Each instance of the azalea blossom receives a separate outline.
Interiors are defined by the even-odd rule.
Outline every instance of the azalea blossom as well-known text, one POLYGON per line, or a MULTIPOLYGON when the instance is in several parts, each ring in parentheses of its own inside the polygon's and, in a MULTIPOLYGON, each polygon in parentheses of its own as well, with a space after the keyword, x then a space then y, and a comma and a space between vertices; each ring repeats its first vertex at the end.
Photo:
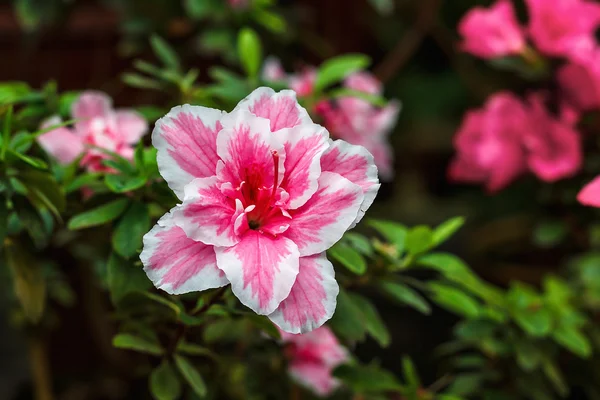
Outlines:
POLYGON ((577 195, 577 200, 582 204, 588 206, 596 207, 596 208, 600 207, 600 176, 594 179, 586 185, 584 187, 577 195))
MULTIPOLYGON (((128 159, 132 159, 134 151, 133 147, 148 130, 147 123, 143 117, 133 110, 124 109, 114 110, 112 106, 112 100, 104 93, 93 91, 85 91, 73 104, 71 110, 71 117, 76 120, 74 128, 60 127, 38 137, 38 141, 41 147, 61 163, 65 164, 70 163, 82 155, 80 165, 91 171, 106 171, 110 169, 103 165, 102 161, 110 156, 99 149, 107 150, 128 159)), ((44 129, 61 123, 61 119, 57 116, 49 119, 42 124, 41 128, 44 129)))
POLYGON ((176 107, 158 121, 152 135, 153 144, 158 150, 158 163, 161 174, 182 202, 159 220, 157 225, 144 237, 144 249, 140 256, 149 277, 157 287, 174 294, 205 290, 230 284, 233 292, 243 304, 260 314, 266 315, 285 331, 294 333, 307 332, 322 325, 334 313, 338 288, 332 264, 326 258, 325 251, 340 239, 344 233, 360 220, 375 198, 379 185, 373 158, 365 148, 340 141, 331 141, 327 130, 313 123, 305 110, 298 104, 294 92, 287 90, 277 93, 269 88, 258 88, 229 113, 204 107, 187 105, 176 107))
POLYGON ((600 50, 597 49, 590 53, 588 58, 569 63, 560 69, 557 74, 558 81, 563 92, 563 96, 569 104, 577 110, 582 111, 588 111, 600 108, 600 50))
POLYGON ((286 353, 289 359, 289 373, 297 382, 311 390, 320 396, 328 396, 341 384, 332 374, 333 370, 338 366, 343 364, 350 359, 347 350, 340 344, 335 336, 327 326, 323 326, 313 331, 305 334, 298 335, 282 332, 282 340, 286 348, 286 353))
POLYGON ((499 0, 489 8, 479 7, 474 7, 464 16, 459 25, 458 30, 463 39, 462 49, 467 52, 486 59, 508 56, 522 53, 526 47, 526 42, 523 30, 520 26, 515 15, 514 9, 510 0, 499 0))
POLYGON ((544 53, 555 56, 563 56, 576 59, 586 56, 595 46, 594 32, 600 23, 600 4, 591 1, 581 0, 526 0, 529 13, 529 33, 536 46, 544 53))
MULTIPOLYGON (((393 100, 383 107, 376 107, 368 101, 355 96, 346 96, 331 101, 321 102, 315 111, 322 116, 325 125, 332 135, 354 144, 363 146, 373 154, 382 179, 391 180, 394 174, 393 165, 393 152, 389 142, 389 136, 397 122, 400 106, 398 101, 393 100)), ((346 88, 370 94, 378 95, 382 94, 382 87, 380 82, 371 74, 367 72, 359 72, 349 76, 343 84, 346 88)))

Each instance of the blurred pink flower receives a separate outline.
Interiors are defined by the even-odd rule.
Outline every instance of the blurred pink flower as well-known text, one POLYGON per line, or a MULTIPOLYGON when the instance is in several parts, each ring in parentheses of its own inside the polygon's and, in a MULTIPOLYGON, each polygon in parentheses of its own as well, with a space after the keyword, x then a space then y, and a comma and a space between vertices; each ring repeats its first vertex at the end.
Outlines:
MULTIPOLYGON (((90 171, 105 171, 109 170, 101 161, 111 157, 97 148, 104 149, 118 154, 130 160, 133 156, 133 147, 148 130, 147 123, 143 117, 133 110, 113 110, 111 99, 104 93, 92 91, 82 93, 72 106, 71 115, 76 121, 74 128, 58 128, 40 136, 38 140, 41 147, 61 163, 70 163, 83 154, 80 164, 90 171)), ((59 117, 53 117, 42 124, 42 128, 46 128, 61 122, 59 117)))
POLYGON ((600 207, 600 176, 598 176, 589 183, 581 190, 577 196, 577 200, 582 204, 588 206, 596 207, 600 207))
POLYGON ((305 109, 299 105, 294 92, 286 90, 277 93, 265 87, 255 90, 230 113, 204 107, 185 105, 174 108, 156 123, 152 136, 161 175, 182 202, 161 218, 153 229, 144 236, 144 249, 140 256, 147 274, 156 287, 175 294, 206 290, 230 284, 233 292, 241 302, 259 314, 266 315, 283 330, 294 333, 307 332, 320 326, 333 315, 339 290, 332 265, 324 253, 359 221, 372 203, 379 187, 376 168, 371 155, 364 148, 339 141, 330 141, 328 131, 313 123, 305 109))
POLYGON ((232 8, 237 9, 242 9, 247 8, 250 2, 250 0, 227 0, 227 1, 232 8))
POLYGON ((557 74, 558 81, 563 92, 563 97, 567 103, 577 110, 584 111, 588 111, 600 108, 600 48, 591 53, 589 59, 571 62, 560 69, 557 74))
POLYGON ((505 187, 526 170, 526 156, 521 142, 524 135, 530 128, 526 107, 520 100, 510 93, 502 92, 494 95, 489 98, 483 109, 468 112, 454 139, 454 143, 457 153, 449 169, 449 176, 453 181, 476 183, 484 183, 489 192, 495 192, 505 187))
POLYGON ((298 335, 282 332, 282 340, 286 347, 286 353, 289 358, 289 373, 297 382, 310 389, 320 396, 329 396, 341 383, 331 374, 335 368, 349 360, 348 352, 338 341, 336 337, 327 326, 323 326, 309 333, 298 335))
POLYGON ((304 97, 308 96, 312 94, 314 90, 314 85, 316 80, 317 72, 316 68, 308 66, 298 73, 290 75, 288 79, 288 83, 290 88, 296 92, 299 97, 304 97))
MULTIPOLYGON (((381 178, 385 180, 391 180, 394 174, 393 167, 393 152, 389 142, 389 135, 392 131, 397 121, 400 108, 400 102, 393 100, 383 107, 376 107, 366 100, 357 97, 350 96, 339 98, 333 101, 321 102, 316 108, 316 112, 322 116, 325 125, 332 135, 353 144, 363 146, 374 156, 381 178)), ((367 72, 360 72, 349 76, 343 84, 347 88, 371 94, 381 94, 382 89, 381 84, 373 75, 367 72)))
POLYGON ((523 141, 527 154, 527 163, 530 170, 543 181, 551 182, 574 175, 580 169, 582 161, 582 152, 580 135, 571 124, 549 114, 543 103, 543 97, 539 94, 535 94, 529 97, 530 112, 529 116, 531 120, 529 129, 525 132, 523 141))
POLYGON ((279 59, 273 56, 266 57, 263 67, 262 74, 262 79, 268 82, 281 82, 287 80, 287 75, 279 59))
POLYGON ((493 58, 506 56, 521 53, 525 48, 526 44, 523 29, 520 27, 515 15, 513 7, 510 0, 499 0, 489 8, 477 7, 470 10, 463 18, 460 23, 458 28, 459 32, 463 38, 462 49, 467 52, 483 58, 493 58))
POLYGON ((540 51, 553 56, 563 56, 578 59, 586 56, 595 46, 594 32, 600 22, 600 5, 591 1, 579 0, 526 0, 529 12, 529 32, 533 41, 540 51))

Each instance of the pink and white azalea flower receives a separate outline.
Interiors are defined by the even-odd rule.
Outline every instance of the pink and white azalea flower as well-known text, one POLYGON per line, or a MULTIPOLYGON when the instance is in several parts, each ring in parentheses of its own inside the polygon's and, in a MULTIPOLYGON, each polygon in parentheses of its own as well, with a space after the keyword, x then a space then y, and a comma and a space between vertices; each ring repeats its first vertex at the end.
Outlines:
MULTIPOLYGON (((72 162, 83 154, 80 164, 90 171, 108 171, 107 167, 103 165, 101 161, 111 157, 97 148, 110 151, 130 160, 133 156, 133 147, 149 129, 144 118, 135 111, 126 109, 114 110, 112 106, 112 100, 104 93, 92 91, 82 93, 72 106, 71 115, 76 121, 74 128, 61 127, 44 134, 38 137, 38 142, 43 149, 63 164, 72 162)), ((53 117, 42 124, 42 128, 48 128, 61 122, 59 117, 53 117)))
POLYGON ((231 113, 203 107, 186 105, 174 108, 157 123, 152 136, 153 144, 158 150, 158 163, 160 172, 182 203, 171 210, 144 238, 144 249, 140 257, 150 278, 158 288, 176 294, 222 286, 228 283, 241 302, 259 314, 266 315, 285 331, 295 333, 306 332, 321 326, 334 313, 338 288, 332 267, 324 252, 340 239, 344 232, 356 224, 373 201, 379 186, 373 158, 366 149, 340 141, 332 142, 325 128, 313 123, 305 110, 298 103, 293 91, 276 92, 268 88, 259 88, 239 103, 231 113))
POLYGON ((600 208, 600 175, 590 182, 579 192, 577 196, 577 200, 582 204, 588 206, 600 208))
POLYGON ((335 336, 327 326, 323 326, 309 333, 298 335, 282 332, 282 340, 286 348, 286 354, 289 359, 289 372, 294 380, 321 396, 328 396, 341 384, 332 374, 333 370, 350 359, 347 350, 340 344, 335 336))
POLYGON ((458 29, 463 39, 461 47, 464 51, 486 59, 515 55, 523 52, 526 47, 526 42, 524 33, 517 20, 512 4, 510 0, 499 0, 489 8, 479 7, 475 7, 468 12, 463 18, 460 23, 458 29))

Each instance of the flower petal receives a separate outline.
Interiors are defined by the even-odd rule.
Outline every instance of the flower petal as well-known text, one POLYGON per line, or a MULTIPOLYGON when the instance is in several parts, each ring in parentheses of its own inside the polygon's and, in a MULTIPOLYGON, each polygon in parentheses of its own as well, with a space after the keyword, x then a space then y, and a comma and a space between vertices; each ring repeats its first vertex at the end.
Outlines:
POLYGON ((255 90, 247 97, 238 104, 234 111, 239 110, 247 110, 258 117, 268 119, 270 122, 271 131, 274 132, 284 128, 290 128, 303 123, 310 123, 312 122, 306 110, 300 106, 296 98, 296 92, 289 90, 283 90, 277 93, 273 89, 266 87, 262 87, 255 90))
POLYGON ((297 276, 299 267, 299 254, 297 246, 291 240, 281 236, 274 237, 269 235, 265 235, 249 229, 238 244, 230 248, 216 247, 215 251, 219 268, 223 270, 231 283, 233 292, 242 303, 259 314, 266 315, 271 314, 284 299, 288 296, 297 276))
POLYGON ((312 390, 319 396, 329 396, 336 388, 340 386, 340 382, 335 378, 333 377, 332 368, 317 362, 307 362, 299 362, 291 364, 289 370, 290 375, 300 384, 305 387, 312 390))
POLYGON ((218 176, 224 182, 230 182, 235 189, 244 181, 254 187, 267 186, 273 185, 275 168, 274 161, 274 151, 278 155, 278 182, 282 181, 285 170, 284 165, 285 151, 283 146, 270 130, 268 121, 262 118, 258 118, 247 111, 240 110, 233 112, 222 120, 223 126, 217 137, 217 152, 222 161, 218 168, 218 176), (254 182, 258 179, 262 182, 254 182))
POLYGON ((283 330, 290 333, 306 333, 319 327, 332 317, 336 307, 336 300, 339 289, 335 276, 333 265, 327 259, 324 253, 319 255, 300 258, 299 273, 288 297, 283 300, 275 312, 268 317, 283 330))
POLYGON ((301 256, 307 256, 323 252, 337 242, 355 221, 361 209, 360 208, 364 198, 362 188, 336 173, 330 172, 323 172, 319 178, 319 190, 299 209, 290 211, 292 218, 289 229, 283 235, 294 241, 298 247, 301 256))
POLYGON ((197 178, 185 187, 184 203, 173 212, 175 224, 185 231, 186 235, 191 239, 215 246, 231 246, 237 243, 239 239, 235 232, 235 222, 242 210, 236 211, 235 201, 225 196, 221 191, 217 177, 197 178))
POLYGON ((82 93, 76 101, 71 105, 71 114, 74 119, 78 120, 75 125, 77 131, 86 129, 86 128, 93 118, 106 118, 112 113, 112 101, 110 97, 104 93, 97 91, 87 91, 82 93))
MULTIPOLYGON (((61 127, 48 132, 38 137, 37 140, 41 147, 49 154, 61 163, 64 164, 68 164, 74 161, 84 150, 84 146, 81 138, 70 129, 65 127, 61 127)), ((42 130, 61 123, 60 117, 52 117, 44 122, 41 126, 42 130)))
POLYGON ((325 152, 321 158, 321 167, 323 172, 334 172, 349 180, 362 188, 364 198, 357 216, 351 227, 355 226, 362 218, 375 199, 380 186, 377 174, 377 168, 374 163, 374 157, 363 147, 350 144, 342 140, 337 140, 332 142, 330 148, 325 152))
POLYGON ((579 192, 577 196, 577 200, 582 204, 588 206, 596 207, 600 207, 600 177, 597 177, 589 183, 579 192))
POLYGON ((316 124, 302 124, 293 128, 281 130, 277 135, 284 143, 286 157, 285 162, 285 176, 282 186, 289 194, 289 208, 294 209, 303 205, 316 191, 318 187, 318 178, 321 173, 320 157, 329 146, 328 137, 328 133, 326 129, 316 124))
POLYGON ((122 141, 129 144, 135 144, 148 132, 148 124, 144 118, 140 114, 133 110, 120 110, 115 112, 116 126, 117 131, 122 141))
POLYGON ((184 187, 195 178, 203 178, 215 175, 218 158, 216 150, 216 136, 221 127, 219 121, 225 113, 221 111, 199 106, 182 105, 174 108, 164 117, 158 120, 152 134, 152 143, 158 150, 157 160, 161 174, 171 188, 179 198, 183 200, 184 187))
POLYGON ((161 218, 151 231, 144 236, 144 248, 140 256, 145 272, 156 287, 172 294, 180 294, 225 286, 229 283, 224 274, 217 267, 214 247, 188 238, 182 229, 173 223, 173 210, 161 218))

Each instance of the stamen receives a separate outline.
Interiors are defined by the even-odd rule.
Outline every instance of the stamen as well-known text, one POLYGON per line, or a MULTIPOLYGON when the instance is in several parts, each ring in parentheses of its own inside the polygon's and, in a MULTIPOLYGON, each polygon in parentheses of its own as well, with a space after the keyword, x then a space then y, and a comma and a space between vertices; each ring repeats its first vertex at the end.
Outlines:
POLYGON ((278 183, 279 167, 279 156, 277 151, 273 150, 272 153, 274 164, 274 181, 271 195, 271 199, 274 201, 278 183))

